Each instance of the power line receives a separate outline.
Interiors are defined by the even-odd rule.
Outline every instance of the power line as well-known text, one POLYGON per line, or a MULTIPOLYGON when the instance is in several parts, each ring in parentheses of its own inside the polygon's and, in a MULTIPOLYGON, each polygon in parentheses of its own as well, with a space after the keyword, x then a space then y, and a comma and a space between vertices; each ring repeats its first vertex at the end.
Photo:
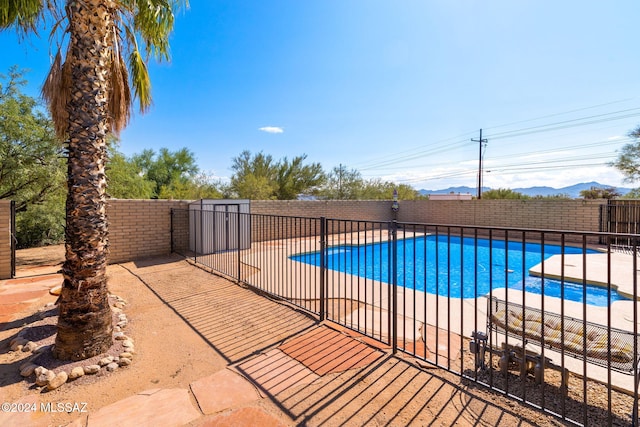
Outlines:
POLYGON ((576 109, 565 111, 566 112, 555 113, 537 117, 535 118, 522 120, 500 125, 493 126, 485 129, 494 129, 502 127, 510 126, 516 124, 525 123, 539 120, 547 118, 559 116, 567 114, 605 106, 633 100, 632 98, 625 99, 614 101, 576 109))
MULTIPOLYGON (((601 140, 589 143, 576 145, 566 146, 560 148, 556 148, 544 150, 527 151, 519 153, 515 155, 512 153, 499 156, 492 156, 490 160, 510 159, 534 156, 545 154, 549 155, 550 154, 566 152, 567 150, 578 149, 583 149, 593 147, 600 147, 623 144, 633 141, 633 138, 625 137, 621 139, 601 141, 601 140)), ((421 167, 433 167, 446 166, 452 164, 449 162, 441 162, 431 163, 422 164, 421 167)), ((381 167, 376 170, 395 170, 395 167, 381 167)), ((597 156, 601 154, 607 154, 613 156, 610 152, 605 153, 593 153, 592 156, 597 156)), ((468 158, 470 159, 462 160, 462 162, 470 162, 474 159, 468 158)))
MULTIPOLYGON (((466 132, 464 134, 448 138, 442 139, 420 147, 419 151, 415 151, 415 148, 398 152, 395 154, 400 154, 400 156, 392 158, 392 162, 396 159, 401 159, 408 158, 410 159, 418 154, 427 153, 431 153, 428 148, 454 140, 458 140, 461 138, 465 138, 463 141, 466 142, 466 138, 472 132, 466 132), (410 154, 403 154, 408 153, 410 154)), ((364 165, 359 170, 370 169, 376 166, 376 164, 382 163, 383 164, 389 162, 389 156, 385 156, 380 158, 373 159, 359 164, 364 165)), ((459 141, 453 144, 457 146, 463 142, 459 141)), ((356 167, 358 164, 356 162, 356 167)))
MULTIPOLYGON (((498 171, 504 175, 510 175, 517 174, 522 172, 543 170, 547 171, 571 169, 574 170, 586 168, 592 168, 598 166, 607 166, 609 162, 597 162, 595 163, 582 163, 578 164, 545 166, 525 167, 509 167, 494 169, 492 167, 492 171, 498 171)), ((432 181, 453 178, 458 178, 466 176, 470 176, 475 173, 473 170, 466 170, 432 176, 417 178, 397 179, 396 182, 409 184, 427 181, 432 181)))
MULTIPOLYGON (((549 154, 558 153, 573 149, 581 149, 593 147, 601 147, 607 145, 616 145, 633 141, 631 138, 626 137, 624 138, 618 139, 610 141, 599 141, 591 143, 568 146, 560 148, 533 151, 520 153, 519 156, 523 156, 545 154, 549 154)), ((513 154, 509 154, 510 155, 496 156, 492 157, 492 159, 513 158, 514 156, 513 154)))
POLYGON ((501 139, 527 135, 536 133, 545 132, 587 125, 640 116, 640 107, 613 113, 609 113, 587 117, 558 122, 510 131, 499 133, 491 136, 492 139, 501 139), (630 111, 639 111, 632 114, 627 114, 619 116, 609 117, 605 117, 610 115, 630 111), (584 121, 587 119, 592 119, 594 120, 584 121))
MULTIPOLYGON (((493 140, 498 140, 519 137, 539 133, 579 127, 640 116, 640 107, 628 109, 571 119, 497 133, 489 136, 493 140)), ((376 162, 363 163, 366 165, 359 170, 365 170, 378 169, 385 166, 400 164, 426 157, 452 151, 458 148, 465 146, 465 140, 461 140, 444 145, 439 144, 455 139, 455 137, 442 140, 426 146, 419 151, 408 150, 406 155, 389 158, 376 162)), ((551 117, 568 113, 558 113, 543 117, 551 117)), ((571 111, 580 111, 586 109, 598 107, 596 106, 571 111)), ((520 122, 526 122, 538 119, 531 119, 520 122)), ((491 127, 493 128, 504 127, 505 125, 491 127)), ((600 105, 608 105, 609 103, 600 105)))

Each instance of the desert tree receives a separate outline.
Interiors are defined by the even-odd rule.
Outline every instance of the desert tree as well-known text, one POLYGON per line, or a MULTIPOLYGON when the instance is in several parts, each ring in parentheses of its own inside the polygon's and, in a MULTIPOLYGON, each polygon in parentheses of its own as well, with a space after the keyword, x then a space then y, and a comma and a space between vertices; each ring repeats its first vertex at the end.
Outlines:
POLYGON ((270 155, 262 153, 253 154, 246 150, 232 160, 232 167, 233 173, 230 184, 230 191, 237 197, 258 200, 265 200, 269 199, 286 200, 295 199, 302 195, 312 195, 325 182, 325 175, 319 163, 304 164, 307 157, 305 154, 289 159, 285 157, 277 161, 270 155))
POLYGON ((628 137, 634 141, 625 145, 624 145, 618 155, 617 159, 609 164, 621 172, 625 176, 625 180, 632 183, 635 182, 640 181, 640 125, 628 133, 628 137))

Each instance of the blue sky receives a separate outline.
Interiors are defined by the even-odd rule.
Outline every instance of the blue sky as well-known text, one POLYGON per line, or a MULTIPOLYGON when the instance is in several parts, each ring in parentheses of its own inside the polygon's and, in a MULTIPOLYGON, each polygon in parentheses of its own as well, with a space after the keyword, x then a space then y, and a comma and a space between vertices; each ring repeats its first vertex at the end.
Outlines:
MULTIPOLYGON (((229 178, 232 159, 245 149, 274 155, 275 159, 306 154, 308 162, 320 162, 327 171, 340 164, 360 171, 365 178, 379 178, 428 189, 438 189, 456 185, 476 186, 478 166, 478 129, 488 141, 484 155, 484 185, 494 188, 512 188, 545 185, 556 187, 592 180, 611 185, 635 186, 623 183, 621 175, 606 165, 629 139, 625 135, 640 123, 640 58, 638 54, 640 3, 636 0, 598 1, 484 1, 278 0, 272 1, 190 0, 190 9, 180 14, 171 40, 172 62, 150 65, 154 104, 146 115, 137 114, 121 136, 120 151, 130 155, 148 148, 191 149, 201 169, 213 177, 229 178)), ((0 32, 0 72, 5 73, 13 63, 30 70, 28 93, 36 96, 50 64, 47 32, 19 44, 14 32, 0 32)))

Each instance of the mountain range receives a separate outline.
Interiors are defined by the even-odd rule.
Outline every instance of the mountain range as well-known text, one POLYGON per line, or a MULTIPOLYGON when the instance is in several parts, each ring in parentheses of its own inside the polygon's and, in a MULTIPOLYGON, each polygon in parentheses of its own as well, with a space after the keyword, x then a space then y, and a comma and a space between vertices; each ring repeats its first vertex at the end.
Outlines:
MULTIPOLYGON (((618 187, 597 183, 599 182, 586 182, 560 188, 556 188, 545 186, 537 186, 525 188, 513 188, 512 190, 532 197, 539 196, 543 197, 557 195, 566 195, 571 198, 579 198, 582 190, 588 190, 593 187, 602 188, 609 188, 614 187, 621 195, 625 195, 633 189, 631 188, 618 187)), ((464 194, 469 193, 473 195, 477 195, 477 187, 458 186, 460 187, 450 187, 445 189, 435 190, 420 189, 418 193, 425 194, 440 194, 459 193, 464 194)), ((492 189, 487 187, 483 187, 483 192, 492 189)))

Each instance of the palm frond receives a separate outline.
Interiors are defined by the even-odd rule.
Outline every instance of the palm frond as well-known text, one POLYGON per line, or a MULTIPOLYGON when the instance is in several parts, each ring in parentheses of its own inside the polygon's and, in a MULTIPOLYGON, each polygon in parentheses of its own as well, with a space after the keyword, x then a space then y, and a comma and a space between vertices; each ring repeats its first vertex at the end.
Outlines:
POLYGON ((137 2, 137 7, 134 18, 134 27, 137 33, 139 33, 144 41, 147 55, 152 55, 158 59, 169 60, 169 44, 168 39, 169 35, 173 29, 175 17, 174 16, 174 9, 175 1, 165 0, 141 0, 137 2))
POLYGON ((109 104, 110 126, 112 132, 117 135, 120 131, 126 127, 130 117, 131 95, 127 67, 123 60, 120 53, 114 49, 110 75, 111 77, 109 104))
POLYGON ((42 13, 44 9, 44 4, 43 0, 0 0, 0 29, 15 27, 18 32, 26 33, 31 31, 35 32, 38 20, 42 17, 42 13))
POLYGON ((140 111, 144 113, 150 106, 152 102, 151 95, 151 84, 146 64, 141 55, 139 50, 136 48, 129 54, 129 67, 131 71, 132 83, 136 97, 138 98, 139 102, 140 111))
POLYGON ((57 136, 62 140, 66 139, 68 124, 68 114, 66 106, 70 96, 71 78, 71 70, 67 62, 62 63, 62 53, 58 50, 51 68, 43 85, 41 94, 48 106, 53 120, 57 136))

